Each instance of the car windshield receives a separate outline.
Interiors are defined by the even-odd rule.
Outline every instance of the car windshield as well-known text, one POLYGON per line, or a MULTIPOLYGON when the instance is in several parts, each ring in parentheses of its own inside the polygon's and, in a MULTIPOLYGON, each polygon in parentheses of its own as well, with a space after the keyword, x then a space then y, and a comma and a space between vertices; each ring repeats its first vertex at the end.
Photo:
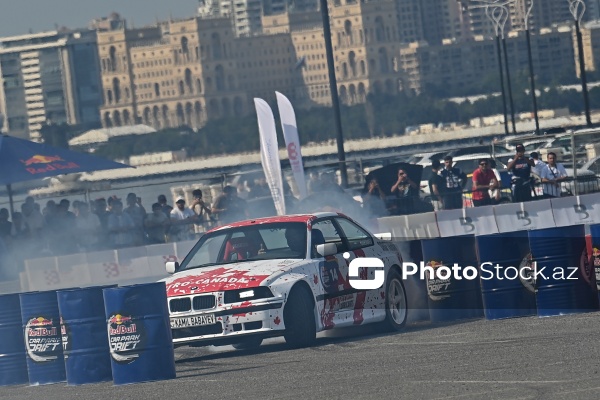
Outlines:
POLYGON ((282 259, 304 259, 306 255, 306 245, 307 231, 306 224, 300 223, 270 223, 245 226, 220 230, 204 235, 185 258, 178 270, 184 270, 216 265, 259 260, 282 259))

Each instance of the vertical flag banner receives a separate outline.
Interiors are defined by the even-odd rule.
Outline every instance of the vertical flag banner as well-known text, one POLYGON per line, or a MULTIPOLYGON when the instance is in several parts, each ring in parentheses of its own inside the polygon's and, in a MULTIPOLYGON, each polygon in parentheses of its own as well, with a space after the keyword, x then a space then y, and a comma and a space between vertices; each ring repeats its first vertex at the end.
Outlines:
POLYGON ((285 206, 283 186, 275 123, 273 113, 268 103, 259 98, 254 98, 255 106, 257 114, 260 139, 261 161, 267 182, 268 183, 275 206, 278 215, 285 215, 285 206))
POLYGON ((300 200, 304 199, 307 195, 307 190, 300 143, 299 138, 295 113, 291 103, 286 96, 276 91, 278 107, 285 141, 289 159, 295 181, 299 190, 300 200))

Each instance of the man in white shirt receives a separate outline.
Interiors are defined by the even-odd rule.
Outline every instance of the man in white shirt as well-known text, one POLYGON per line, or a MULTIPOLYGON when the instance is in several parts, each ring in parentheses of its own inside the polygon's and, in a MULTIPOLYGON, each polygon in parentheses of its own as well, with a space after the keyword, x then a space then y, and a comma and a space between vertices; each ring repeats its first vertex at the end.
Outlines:
POLYGON ((539 177, 541 177, 541 174, 544 169, 546 165, 540 160, 539 159, 539 153, 537 152, 532 152, 530 155, 530 159, 533 160, 534 164, 531 171, 539 177))
POLYGON ((561 193, 561 182, 568 178, 567 173, 563 165, 556 162, 556 153, 550 152, 547 156, 548 163, 541 173, 541 180, 543 184, 543 192, 545 197, 560 197, 561 193))
POLYGON ((176 198, 176 207, 170 212, 171 226, 169 236, 170 234, 171 241, 178 241, 191 240, 190 231, 192 227, 192 224, 198 221, 198 216, 189 208, 185 206, 185 199, 182 195, 176 198))

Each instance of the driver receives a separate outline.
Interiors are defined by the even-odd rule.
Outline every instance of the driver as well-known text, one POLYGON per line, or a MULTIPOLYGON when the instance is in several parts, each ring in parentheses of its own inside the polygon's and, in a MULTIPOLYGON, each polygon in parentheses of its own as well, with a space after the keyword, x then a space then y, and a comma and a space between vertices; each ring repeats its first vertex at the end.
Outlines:
POLYGON ((304 257, 306 250, 306 229, 301 226, 291 226, 286 229, 285 235, 289 248, 300 255, 304 257))

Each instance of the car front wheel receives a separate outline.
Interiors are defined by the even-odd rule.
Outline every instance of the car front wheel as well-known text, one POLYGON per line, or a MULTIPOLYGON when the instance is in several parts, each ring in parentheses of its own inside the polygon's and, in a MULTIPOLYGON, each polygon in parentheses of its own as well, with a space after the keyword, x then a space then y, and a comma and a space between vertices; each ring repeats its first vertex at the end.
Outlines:
POLYGON ((306 288, 298 286, 292 289, 284 309, 284 321, 286 329, 284 335, 287 344, 293 348, 298 348, 310 346, 316 339, 316 324, 314 316, 314 303, 306 288))

